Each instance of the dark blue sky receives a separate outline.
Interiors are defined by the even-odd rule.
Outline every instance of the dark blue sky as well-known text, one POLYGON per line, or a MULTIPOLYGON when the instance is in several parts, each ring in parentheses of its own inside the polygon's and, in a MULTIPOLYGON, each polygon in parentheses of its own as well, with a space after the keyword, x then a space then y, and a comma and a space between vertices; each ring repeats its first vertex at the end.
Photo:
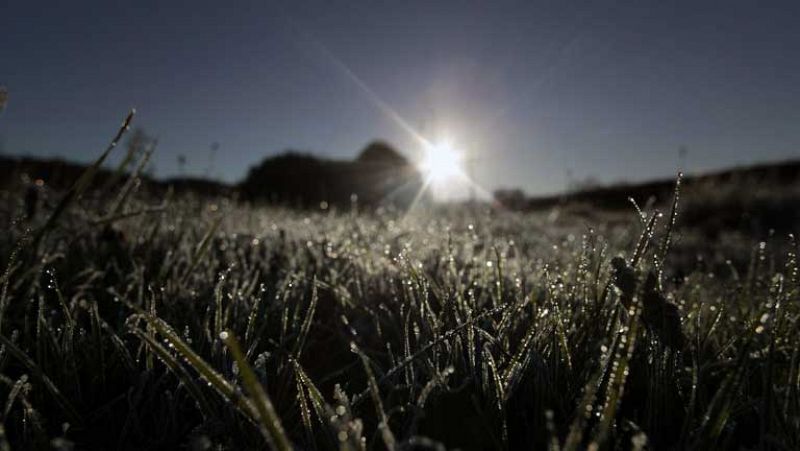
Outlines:
POLYGON ((528 2, 343 2, 255 2, 92 2, 5 1, 0 8, 0 82, 9 89, 9 104, 0 117, 0 133, 5 153, 56 155, 87 162, 100 153, 130 106, 138 109, 136 123, 161 140, 154 159, 158 176, 177 173, 179 153, 188 156, 187 172, 202 174, 208 165, 211 142, 220 143, 212 174, 231 181, 242 178, 248 166, 290 147, 348 159, 374 138, 385 139, 413 158, 420 151, 417 143, 380 105, 390 108, 432 141, 444 136, 476 155, 475 179, 486 188, 519 186, 534 194, 564 189, 567 170, 577 179, 592 176, 606 182, 672 175, 679 165, 678 147, 688 148, 687 169, 694 171, 800 156, 800 2, 528 2))

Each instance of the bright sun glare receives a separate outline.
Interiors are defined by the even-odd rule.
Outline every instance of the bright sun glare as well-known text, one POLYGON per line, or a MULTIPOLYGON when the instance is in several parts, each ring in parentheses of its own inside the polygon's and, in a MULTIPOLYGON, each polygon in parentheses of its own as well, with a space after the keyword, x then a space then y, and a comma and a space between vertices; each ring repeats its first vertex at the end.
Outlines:
POLYGON ((445 182, 463 173, 462 168, 462 157, 461 153, 448 144, 444 143, 438 145, 432 146, 427 149, 423 160, 421 163, 421 169, 426 173, 429 180, 433 182, 445 182))

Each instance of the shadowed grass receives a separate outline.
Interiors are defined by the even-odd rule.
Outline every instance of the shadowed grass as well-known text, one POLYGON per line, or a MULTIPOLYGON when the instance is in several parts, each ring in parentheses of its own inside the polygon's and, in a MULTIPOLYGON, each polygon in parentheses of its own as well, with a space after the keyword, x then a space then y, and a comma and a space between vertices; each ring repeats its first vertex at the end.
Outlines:
POLYGON ((0 297, 0 399, 4 399, 0 447, 41 448, 56 442, 78 448, 307 449, 656 449, 750 447, 793 449, 800 446, 800 280, 795 237, 726 235, 717 242, 682 226, 678 199, 687 200, 678 178, 672 199, 643 203, 627 215, 586 217, 560 210, 552 214, 522 214, 479 207, 468 210, 440 208, 424 214, 292 211, 239 204, 229 199, 177 196, 155 208, 146 190, 133 189, 148 152, 117 193, 92 196, 90 170, 56 204, 46 205, 42 223, 21 224, 14 202, 2 212, 8 231, 0 240, 0 256, 6 264, 0 297), (670 215, 659 225, 662 207, 670 215))

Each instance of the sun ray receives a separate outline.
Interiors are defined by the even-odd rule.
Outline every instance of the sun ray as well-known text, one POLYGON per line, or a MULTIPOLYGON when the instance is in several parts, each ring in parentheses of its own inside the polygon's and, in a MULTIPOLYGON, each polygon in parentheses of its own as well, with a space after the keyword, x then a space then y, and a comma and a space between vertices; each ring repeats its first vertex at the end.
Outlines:
POLYGON ((365 82, 343 61, 339 58, 320 41, 307 34, 306 37, 319 53, 339 71, 351 81, 365 94, 367 99, 386 116, 426 149, 432 146, 432 143, 421 134, 403 117, 385 101, 365 82))
POLYGON ((422 197, 430 185, 430 180, 426 177, 423 182, 411 203, 410 203, 403 216, 403 222, 407 218, 410 213, 415 210, 422 197))

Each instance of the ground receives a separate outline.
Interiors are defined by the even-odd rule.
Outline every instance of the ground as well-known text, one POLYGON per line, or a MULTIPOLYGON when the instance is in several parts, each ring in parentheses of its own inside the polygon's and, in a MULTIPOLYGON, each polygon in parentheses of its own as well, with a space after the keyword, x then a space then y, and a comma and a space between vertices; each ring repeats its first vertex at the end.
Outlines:
POLYGON ((694 200, 669 201, 608 213, 581 206, 559 206, 522 214, 479 205, 435 207, 417 211, 292 210, 243 204, 229 198, 182 195, 158 200, 135 187, 101 191, 90 188, 63 206, 66 190, 40 190, 32 216, 26 219, 26 187, 19 185, 2 190, 2 292, 0 300, 0 400, 5 400, 0 444, 14 448, 139 449, 257 449, 262 447, 308 449, 517 449, 526 448, 581 449, 759 448, 794 449, 800 446, 798 242, 787 233, 720 230, 716 234, 682 221, 682 208, 694 200))

